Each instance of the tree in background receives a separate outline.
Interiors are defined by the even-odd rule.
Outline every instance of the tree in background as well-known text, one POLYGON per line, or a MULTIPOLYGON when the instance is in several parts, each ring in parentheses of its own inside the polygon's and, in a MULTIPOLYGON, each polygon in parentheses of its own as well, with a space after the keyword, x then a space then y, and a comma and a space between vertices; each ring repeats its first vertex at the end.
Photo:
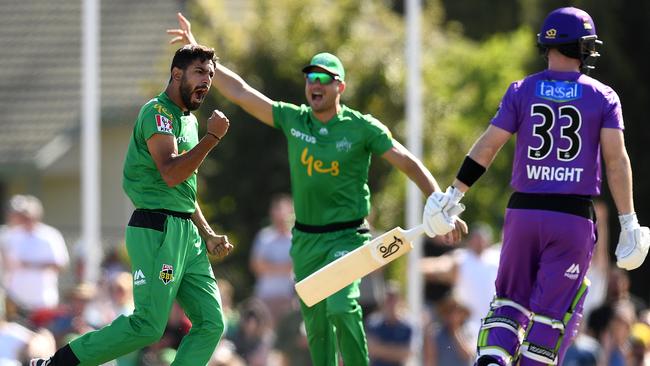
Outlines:
MULTIPOLYGON (((372 114, 390 127, 397 139, 404 142, 405 74, 405 18, 387 2, 352 0, 329 2, 314 0, 279 0, 272 2, 258 0, 246 19, 235 22, 227 17, 222 2, 197 1, 190 10, 195 33, 201 42, 214 47, 223 63, 245 77, 248 82, 273 99, 304 103, 304 82, 301 69, 316 52, 326 51, 336 53, 346 66, 349 85, 343 97, 343 103, 372 114)), ((439 3, 431 1, 423 10, 423 57, 425 163, 442 183, 452 181, 456 167, 468 145, 493 114, 509 81, 523 75, 533 41, 533 32, 522 30, 494 37, 482 44, 465 38, 455 26, 443 27, 443 13, 439 3)), ((289 191, 289 178, 285 141, 281 134, 259 124, 237 107, 225 101, 213 92, 201 111, 207 112, 216 107, 228 114, 232 123, 228 140, 221 143, 219 154, 212 154, 201 170, 204 190, 200 192, 205 215, 226 231, 237 246, 234 254, 217 266, 218 275, 227 278, 246 294, 253 280, 245 266, 254 232, 263 225, 269 198, 273 193, 289 191)), ((372 223, 381 231, 402 223, 405 182, 398 174, 388 174, 388 166, 376 158, 369 174, 376 220, 372 223)), ((486 191, 467 199, 472 208, 465 215, 469 220, 480 219, 496 225, 500 223, 506 194, 484 185, 486 191)), ((497 161, 486 179, 495 181, 494 187, 505 187, 510 173, 509 161, 497 161)), ((390 276, 401 277, 404 261, 393 266, 390 276)))
MULTIPOLYGON (((349 87, 343 96, 343 103, 372 114, 390 127, 397 139, 405 143, 405 72, 403 0, 330 0, 255 0, 252 12, 242 21, 228 18, 222 1, 198 0, 189 4, 195 33, 200 41, 215 48, 223 63, 245 77, 248 82, 271 98, 300 104, 304 102, 304 83, 301 69, 313 54, 322 51, 333 52, 341 58, 348 72, 349 87)), ((543 14, 567 3, 559 0, 500 0, 496 3, 467 0, 425 0, 423 12, 423 43, 424 161, 442 185, 449 183, 469 146, 492 117, 509 82, 541 68, 542 60, 534 57, 535 35, 543 14)), ((253 121, 251 117, 213 92, 202 109, 204 113, 217 107, 231 117, 230 137, 220 145, 219 152, 210 156, 201 169, 201 202, 209 219, 226 231, 237 245, 235 253, 217 266, 218 274, 231 280, 240 291, 238 296, 248 295, 253 280, 246 267, 252 236, 265 222, 266 207, 273 192, 290 192, 285 140, 279 132, 253 121)), ((617 89, 625 106, 628 146, 633 165, 640 165, 645 140, 650 136, 650 128, 643 113, 644 101, 648 100, 650 75, 644 66, 647 60, 640 56, 641 50, 650 49, 650 38, 641 36, 650 32, 650 3, 627 0, 617 2, 585 1, 569 2, 589 11, 599 24, 598 33, 605 45, 596 73, 599 78, 617 89)), ((469 209, 462 215, 469 221, 482 220, 497 228, 501 223, 510 177, 509 153, 501 154, 483 178, 487 182, 466 198, 469 209)), ((398 174, 388 174, 388 165, 376 158, 370 173, 375 218, 373 223, 380 231, 403 223, 404 179, 398 174)), ((650 196, 650 173, 636 168, 635 185, 639 213, 650 212, 650 200, 639 199, 650 196)), ((645 270, 641 269, 631 273, 634 291, 647 297, 648 288, 637 285, 645 270)), ((404 260, 391 267, 392 276, 403 273, 404 260)))
MULTIPOLYGON (((446 13, 446 24, 461 28, 468 37, 480 41, 496 32, 511 31, 522 25, 527 25, 537 32, 544 15, 556 8, 564 6, 573 6, 586 10, 597 23, 597 34, 604 43, 594 76, 617 90, 625 110, 625 138, 634 172, 635 203, 640 221, 647 221, 650 214, 650 170, 642 169, 647 143, 650 138, 650 126, 647 122, 646 110, 647 102, 650 98, 650 75, 645 54, 650 48, 650 38, 644 35, 650 34, 650 2, 629 0, 614 1, 596 0, 498 0, 487 2, 478 2, 470 0, 441 0, 446 13)), ((630 273, 633 292, 647 300, 650 299, 650 288, 645 280, 650 274, 650 266, 643 266, 630 273)), ((610 230, 610 253, 612 258, 618 238, 618 230, 610 230)), ((611 212, 616 212, 608 189, 603 187, 603 201, 607 203, 611 212)), ((538 58, 535 63, 527 67, 529 72, 540 69, 543 65, 542 59, 538 58)), ((613 227, 618 227, 617 215, 609 215, 609 224, 613 227)), ((513 46, 506 55, 521 51, 513 46)))

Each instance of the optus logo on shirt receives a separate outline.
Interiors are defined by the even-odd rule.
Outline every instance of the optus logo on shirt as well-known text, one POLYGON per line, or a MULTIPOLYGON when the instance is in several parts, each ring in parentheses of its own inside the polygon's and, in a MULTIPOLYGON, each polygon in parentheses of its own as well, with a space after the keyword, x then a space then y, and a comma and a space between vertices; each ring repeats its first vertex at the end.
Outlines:
POLYGON ((313 155, 310 155, 307 147, 305 147, 302 152, 301 157, 301 163, 307 167, 307 172, 308 176, 312 176, 313 171, 316 171, 317 173, 330 174, 333 176, 339 176, 339 161, 332 161, 329 167, 324 167, 325 163, 321 160, 315 159, 313 155))
POLYGON ((308 143, 315 144, 316 144, 316 137, 312 136, 300 131, 293 128, 291 128, 290 133, 291 131, 291 135, 299 139, 308 143))

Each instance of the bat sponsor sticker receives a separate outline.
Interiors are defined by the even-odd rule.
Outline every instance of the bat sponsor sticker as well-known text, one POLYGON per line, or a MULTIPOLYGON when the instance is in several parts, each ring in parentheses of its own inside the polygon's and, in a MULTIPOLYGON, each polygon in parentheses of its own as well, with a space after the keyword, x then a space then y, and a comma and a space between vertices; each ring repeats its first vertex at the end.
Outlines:
POLYGON ((402 254, 398 254, 405 248, 404 238, 400 236, 394 235, 389 235, 382 239, 384 240, 379 240, 371 249, 371 253, 373 257, 377 262, 382 263, 387 263, 395 258, 400 256, 402 254))

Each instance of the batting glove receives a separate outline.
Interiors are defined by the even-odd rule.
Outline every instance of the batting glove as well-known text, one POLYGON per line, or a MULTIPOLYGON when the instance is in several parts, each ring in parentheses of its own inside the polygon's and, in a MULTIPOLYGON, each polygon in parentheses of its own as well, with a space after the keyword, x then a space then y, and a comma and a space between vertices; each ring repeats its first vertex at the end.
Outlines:
POLYGON ((459 203, 464 194, 454 187, 448 187, 445 193, 439 192, 434 192, 428 198, 423 213, 423 224, 425 229, 425 233, 430 237, 447 234, 455 228, 456 219, 458 214, 463 211, 464 206, 459 203))
POLYGON ((617 260, 617 266, 627 270, 632 270, 637 268, 642 265, 648 253, 650 246, 650 229, 647 227, 641 227, 638 222, 636 214, 632 213, 633 214, 619 215, 619 219, 621 226, 621 231, 615 253, 617 260))

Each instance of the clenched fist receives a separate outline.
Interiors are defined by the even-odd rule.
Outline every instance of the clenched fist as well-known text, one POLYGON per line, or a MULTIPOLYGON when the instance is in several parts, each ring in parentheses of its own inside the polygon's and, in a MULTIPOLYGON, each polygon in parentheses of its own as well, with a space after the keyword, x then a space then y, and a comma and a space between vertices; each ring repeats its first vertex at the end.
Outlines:
POLYGON ((206 128, 208 133, 212 134, 221 139, 225 136, 229 127, 229 120, 222 112, 218 110, 214 110, 212 114, 208 119, 206 128))
POLYGON ((229 254, 233 248, 233 244, 229 243, 228 239, 226 235, 218 235, 214 234, 206 238, 206 246, 209 253, 219 258, 219 259, 223 258, 229 254))

